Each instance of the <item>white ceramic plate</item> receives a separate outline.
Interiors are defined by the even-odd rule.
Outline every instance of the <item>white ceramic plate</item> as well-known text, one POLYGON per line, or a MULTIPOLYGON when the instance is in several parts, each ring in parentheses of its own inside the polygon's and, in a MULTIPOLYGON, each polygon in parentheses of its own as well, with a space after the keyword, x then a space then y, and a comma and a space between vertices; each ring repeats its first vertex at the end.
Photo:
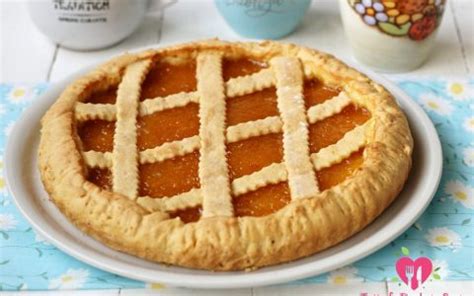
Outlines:
MULTIPOLYGON (((39 139, 40 119, 66 86, 73 80, 91 69, 87 68, 50 87, 48 91, 35 101, 17 122, 9 138, 5 154, 7 183, 19 209, 36 230, 61 250, 78 259, 98 268, 127 277, 148 282, 159 282, 177 286, 200 288, 239 288, 275 284, 317 275, 351 263, 378 250, 402 234, 423 212, 431 200, 438 186, 442 168, 442 152, 438 136, 430 120, 420 107, 414 102, 398 87, 379 76, 369 73, 372 79, 384 85, 395 96, 408 118, 415 141, 414 165, 405 188, 393 204, 377 219, 365 229, 351 238, 327 250, 306 258, 250 272, 209 272, 169 266, 150 262, 113 250, 84 234, 72 225, 58 210, 50 200, 42 185, 37 168, 37 151, 39 139)), ((361 71, 368 73, 365 69, 361 71)))

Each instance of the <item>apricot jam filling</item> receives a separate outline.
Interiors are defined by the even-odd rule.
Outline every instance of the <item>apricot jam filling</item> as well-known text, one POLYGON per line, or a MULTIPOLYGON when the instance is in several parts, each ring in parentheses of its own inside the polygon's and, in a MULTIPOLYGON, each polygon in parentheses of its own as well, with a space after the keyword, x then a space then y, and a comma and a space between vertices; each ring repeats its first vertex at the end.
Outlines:
POLYGON ((234 212, 235 216, 264 216, 275 212, 291 202, 289 187, 287 182, 282 182, 277 184, 272 184, 244 194, 233 199, 234 212))
POLYGON ((85 103, 100 104, 115 104, 116 100, 116 95, 118 87, 119 86, 112 86, 105 90, 96 92, 90 95, 85 101, 85 103))
POLYGON ((347 158, 341 162, 330 167, 321 170, 316 172, 316 174, 320 190, 323 191, 332 187, 342 182, 355 173, 361 166, 363 162, 363 153, 364 149, 363 148, 358 151, 353 153, 347 158))
POLYGON ((370 113, 365 108, 361 108, 351 104, 343 109, 340 113, 310 125, 309 128, 310 153, 318 152, 320 149, 336 143, 339 140, 348 132, 357 126, 366 122, 370 117, 370 113))
POLYGON ((199 154, 196 150, 195 152, 157 163, 144 164, 139 166, 140 183, 139 196, 162 197, 168 196, 167 197, 186 192, 194 188, 199 188, 200 186, 198 174, 199 154))
POLYGON ((91 120, 79 124, 78 129, 78 135, 82 142, 83 150, 88 151, 109 152, 113 150, 113 140, 115 128, 115 122, 110 122, 102 120, 91 120))
POLYGON ((304 82, 303 94, 305 102, 306 108, 307 110, 312 106, 323 103, 323 102, 336 96, 339 94, 339 90, 334 89, 326 86, 320 81, 315 79, 311 79, 304 82))
POLYGON ((154 65, 147 75, 142 85, 142 88, 140 100, 143 101, 143 100, 157 97, 162 97, 183 92, 191 92, 196 90, 197 82, 195 72, 196 74, 196 65, 195 61, 188 61, 190 62, 179 64, 172 64, 160 62, 154 65))
POLYGON ((202 212, 202 207, 198 206, 199 207, 194 207, 176 211, 169 214, 170 218, 174 218, 178 217, 185 223, 189 223, 198 221, 200 219, 202 212))
MULTIPOLYGON (((200 187, 198 172, 199 162, 199 151, 157 163, 139 165, 139 195, 157 198, 179 194, 200 187)), ((137 146, 140 151, 156 147, 165 143, 193 136, 199 134, 199 104, 191 103, 186 106, 154 113, 137 119, 137 146)), ((230 181, 255 172, 273 163, 283 162, 283 144, 282 133, 254 137, 226 145, 230 181)), ((165 96, 181 92, 196 91, 196 62, 191 62, 180 65, 158 62, 153 67, 142 85, 141 100, 165 96)), ((310 153, 314 153, 325 147, 335 143, 356 126, 362 124, 370 118, 370 113, 365 109, 352 104, 337 114, 309 126, 310 153)), ((238 97, 228 98, 226 116, 228 126, 278 115, 276 91, 273 86, 259 91, 238 97)), ((273 213, 291 202, 291 197, 287 182, 269 185, 233 198, 233 203, 235 216, 263 216, 273 213)), ((98 120, 94 120, 78 124, 78 133, 85 151, 112 151, 115 123, 98 120)), ((316 172, 316 176, 321 191, 336 185, 353 175, 363 162, 363 148, 340 163, 316 172)), ((223 60, 223 75, 225 80, 254 73, 268 67, 267 63, 249 59, 223 60)), ((338 95, 339 90, 333 89, 314 79, 305 81, 304 86, 304 96, 306 108, 319 104, 338 95)), ((111 174, 109 169, 88 169, 88 180, 107 190, 111 190, 111 174)), ((200 206, 171 212, 169 217, 178 217, 186 223, 199 220, 202 209, 200 206)), ((92 95, 87 102, 96 103, 114 103, 116 99, 116 87, 104 92, 92 95)))
POLYGON ((283 161, 283 154, 282 133, 277 134, 271 134, 263 136, 250 138, 245 140, 233 143, 227 145, 227 156, 230 178, 232 180, 239 177, 253 173, 273 163, 278 163, 283 161))
POLYGON ((106 190, 111 190, 112 188, 112 177, 110 169, 90 168, 88 171, 87 180, 106 190))
POLYGON ((279 115, 277 104, 276 88, 272 87, 249 94, 241 96, 230 98, 227 99, 227 113, 226 115, 227 125, 230 126, 245 122, 258 120, 266 118, 266 117, 279 115))
POLYGON ((139 150, 154 148, 168 142, 179 140, 199 134, 199 119, 198 115, 199 109, 199 105, 195 103, 191 103, 185 106, 153 113, 153 114, 137 118, 137 143, 139 150))
POLYGON ((263 69, 268 68, 268 64, 265 62, 253 59, 239 58, 241 59, 224 59, 222 72, 224 81, 226 81, 232 78, 249 75, 256 73, 263 69))

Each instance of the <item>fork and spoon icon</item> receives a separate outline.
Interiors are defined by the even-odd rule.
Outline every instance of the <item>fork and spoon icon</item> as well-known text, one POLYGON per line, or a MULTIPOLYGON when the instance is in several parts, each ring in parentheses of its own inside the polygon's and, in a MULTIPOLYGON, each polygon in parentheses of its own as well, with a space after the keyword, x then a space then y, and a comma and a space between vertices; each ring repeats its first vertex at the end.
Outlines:
POLYGON ((422 282, 422 266, 418 266, 415 270, 415 266, 413 265, 407 265, 405 268, 405 273, 407 277, 408 281, 408 286, 413 289, 414 289, 419 286, 422 282), (416 280, 416 284, 412 281, 415 280, 416 280), (415 272, 416 270, 416 278, 415 276, 415 272))
POLYGON ((405 256, 398 259, 395 265, 396 271, 400 278, 407 286, 413 290, 415 290, 424 283, 428 279, 431 274, 433 269, 433 265, 431 261, 428 257, 419 257, 414 260, 409 257, 405 256))

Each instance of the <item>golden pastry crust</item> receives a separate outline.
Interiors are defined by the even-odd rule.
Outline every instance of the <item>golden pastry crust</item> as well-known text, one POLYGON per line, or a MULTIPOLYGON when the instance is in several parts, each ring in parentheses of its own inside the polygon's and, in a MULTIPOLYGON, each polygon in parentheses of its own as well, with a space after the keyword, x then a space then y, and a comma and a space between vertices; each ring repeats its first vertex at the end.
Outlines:
MULTIPOLYGON (((307 256, 339 243, 361 230, 375 219, 393 200, 401 190, 410 170, 413 143, 407 121, 392 97, 383 87, 329 55, 294 45, 271 42, 253 43, 231 43, 212 40, 124 55, 114 59, 74 82, 65 90, 43 118, 39 151, 39 166, 44 186, 60 210, 81 230, 115 249, 150 260, 193 268, 216 270, 235 270, 259 267, 288 261, 307 256), (119 85, 128 65, 141 65, 146 68, 149 60, 182 56, 195 57, 202 52, 219 53, 229 57, 248 56, 268 61, 275 57, 286 57, 301 61, 305 77, 315 77, 329 85, 342 88, 346 96, 371 112, 371 119, 362 126, 349 133, 332 148, 323 149, 309 158, 316 167, 327 167, 365 144, 363 165, 352 177, 337 185, 308 198, 293 199, 291 203, 274 213, 263 217, 225 217, 218 214, 229 215, 229 208, 220 213, 213 212, 194 223, 184 223, 178 218, 170 219, 168 214, 162 210, 170 206, 180 208, 187 195, 191 204, 204 203, 199 189, 186 193, 171 204, 156 204, 144 197, 135 198, 136 182, 121 191, 133 193, 129 196, 104 190, 85 180, 86 163, 95 162, 98 167, 114 166, 114 156, 106 153, 83 153, 75 128, 76 121, 90 117, 82 102, 94 90, 106 89, 109 85, 119 85)), ((253 187, 289 179, 284 164, 274 164, 253 174, 234 180, 227 192, 246 192, 253 187)), ((227 95, 238 95, 277 83, 269 70, 265 69, 254 75, 262 79, 236 78, 226 82, 227 95), (234 80, 241 80, 242 84, 235 84, 234 80)), ((166 158, 169 150, 202 149, 202 144, 194 143, 190 147, 175 143, 176 147, 163 148, 158 152, 142 152, 130 161, 141 162, 142 153, 149 153, 148 158, 166 158)), ((262 122, 262 131, 284 129, 285 121, 272 119, 262 122)), ((342 97, 334 102, 334 107, 321 107, 328 116, 337 112, 347 100, 342 97)), ((138 113, 147 113, 150 108, 166 108, 144 102, 137 106, 138 113)), ((227 138, 245 138, 249 131, 234 129, 227 138)), ((214 132, 223 141, 222 126, 218 118, 214 132)), ((222 89, 218 88, 211 95, 222 98, 222 89)), ((176 95, 187 101, 196 101, 195 97, 176 95)), ((121 114, 105 115, 110 121, 121 114)), ((125 147, 122 154, 126 154, 130 147, 125 147)), ((100 113, 104 110, 97 109, 90 112, 100 113)))

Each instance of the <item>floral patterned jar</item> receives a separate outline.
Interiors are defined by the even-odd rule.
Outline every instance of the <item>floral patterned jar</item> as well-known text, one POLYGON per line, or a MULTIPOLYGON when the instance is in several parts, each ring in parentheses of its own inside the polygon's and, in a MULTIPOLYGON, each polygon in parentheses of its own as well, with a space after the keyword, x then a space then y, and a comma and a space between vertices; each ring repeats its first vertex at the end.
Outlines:
POLYGON ((437 30, 446 4, 446 0, 340 0, 340 9, 345 31, 356 59, 380 72, 406 72, 420 67, 427 59, 433 47, 437 30))

